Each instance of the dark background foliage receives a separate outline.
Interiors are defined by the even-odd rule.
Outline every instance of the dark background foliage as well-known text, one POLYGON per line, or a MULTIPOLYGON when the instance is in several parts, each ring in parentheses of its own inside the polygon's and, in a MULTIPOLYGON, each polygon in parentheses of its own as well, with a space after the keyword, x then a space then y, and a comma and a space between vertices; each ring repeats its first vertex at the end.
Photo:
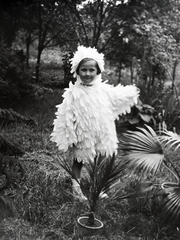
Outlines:
MULTIPOLYGON (((57 149, 49 140, 56 107, 62 100, 62 94, 70 81, 74 81, 69 71, 69 59, 79 43, 88 46, 95 46, 99 51, 104 53, 106 65, 103 75, 104 80, 108 79, 111 84, 136 84, 141 90, 140 101, 132 110, 131 114, 124 116, 117 123, 118 136, 121 137, 121 132, 128 128, 133 128, 147 123, 156 128, 165 124, 170 131, 174 129, 179 133, 179 38, 180 34, 179 23, 179 2, 175 0, 152 1, 144 0, 113 0, 103 1, 43 0, 1 0, 0 5, 0 127, 0 206, 4 221, 0 230, 5 236, 15 238, 18 231, 22 232, 22 238, 31 239, 50 239, 54 238, 66 239, 73 236, 74 222, 79 212, 87 209, 73 202, 67 191, 71 191, 71 182, 64 172, 60 174, 50 167, 46 160, 51 161, 56 154, 57 149), (31 224, 34 224, 34 234, 30 233, 31 224), (16 220, 10 220, 13 211, 16 220), (9 214, 8 208, 13 209, 9 214), (23 231, 20 227, 16 226, 23 226, 23 231), (6 227, 10 224, 11 228, 6 227)), ((159 239, 178 239, 177 226, 171 226, 161 221, 157 211, 155 215, 153 211, 158 206, 158 202, 137 202, 134 200, 110 205, 105 210, 100 209, 98 214, 106 223, 105 233, 102 239, 159 239), (139 222, 132 220, 139 218, 139 222)), ((126 182, 126 189, 131 189, 136 179, 125 179, 122 185, 126 182)), ((65 158, 70 159, 71 155, 65 154, 65 158)))

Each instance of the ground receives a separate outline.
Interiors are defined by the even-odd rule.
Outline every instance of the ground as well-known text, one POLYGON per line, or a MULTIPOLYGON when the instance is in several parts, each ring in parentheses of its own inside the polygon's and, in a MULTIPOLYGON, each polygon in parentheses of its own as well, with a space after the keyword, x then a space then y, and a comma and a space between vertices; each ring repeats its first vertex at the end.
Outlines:
MULTIPOLYGON (((19 160, 26 169, 26 174, 24 180, 7 189, 2 193, 7 202, 5 215, 0 221, 0 240, 48 240, 55 239, 66 240, 77 239, 76 228, 76 218, 87 210, 86 204, 73 200, 71 193, 71 182, 69 177, 65 172, 53 168, 51 164, 57 154, 57 147, 51 142, 49 137, 52 130, 52 125, 56 108, 54 107, 62 101, 62 94, 64 90, 58 88, 46 92, 40 100, 21 102, 21 105, 14 106, 19 113, 34 117, 37 120, 38 124, 35 128, 19 125, 12 126, 4 130, 4 134, 11 140, 15 139, 25 150, 25 154, 19 160), (11 211, 13 205, 16 208, 11 211)), ((104 223, 103 235, 85 239, 104 240, 162 240, 179 239, 179 232, 176 225, 171 224, 171 226, 161 220, 161 214, 158 207, 160 202, 156 199, 143 199, 134 199, 124 200, 120 202, 100 203, 97 215, 104 223)), ((53 62, 53 68, 44 68, 43 74, 43 78, 47 80, 60 81, 63 79, 63 75, 62 68, 57 67, 53 62)), ((135 179, 125 178, 121 182, 122 191, 126 188, 132 190, 135 179)), ((70 159, 72 156, 67 153, 63 157, 70 159)), ((43 60, 48 60, 46 55, 43 60)), ((1 213, 4 211, 0 208, 1 213)), ((59 62, 59 55, 57 54, 59 62)))

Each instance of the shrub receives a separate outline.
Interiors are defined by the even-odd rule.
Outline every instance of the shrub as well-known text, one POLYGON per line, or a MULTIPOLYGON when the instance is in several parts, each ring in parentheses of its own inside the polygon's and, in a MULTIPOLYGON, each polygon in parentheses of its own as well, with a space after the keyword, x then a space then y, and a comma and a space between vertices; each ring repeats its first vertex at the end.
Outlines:
MULTIPOLYGON (((5 138, 1 132, 0 137, 0 180, 1 178, 0 186, 0 190, 3 191, 1 190, 5 188, 10 184, 19 181, 23 174, 24 173, 22 165, 19 163, 17 157, 21 156, 25 153, 24 152, 23 148, 16 143, 10 141, 5 138)), ((21 124, 24 123, 30 125, 35 125, 35 121, 31 118, 27 118, 17 113, 11 109, 0 109, 0 123, 1 129, 12 124, 17 123, 21 124)))
POLYGON ((139 186, 140 191, 143 197, 149 192, 149 197, 161 197, 162 214, 164 218, 176 223, 180 220, 180 183, 179 166, 176 161, 179 157, 178 151, 180 146, 180 139, 178 135, 172 132, 166 130, 156 133, 149 125, 144 128, 138 128, 135 132, 130 131, 124 134, 127 140, 122 140, 121 147, 122 153, 126 160, 129 164, 129 167, 142 181, 139 186), (176 159, 172 152, 176 151, 176 159), (170 153, 168 155, 167 149, 170 153))
POLYGON ((21 52, 12 49, 1 44, 0 49, 1 53, 0 58, 0 96, 1 100, 6 99, 19 98, 22 90, 25 86, 26 87, 30 79, 30 76, 24 68, 25 61, 23 53, 19 54, 21 52))

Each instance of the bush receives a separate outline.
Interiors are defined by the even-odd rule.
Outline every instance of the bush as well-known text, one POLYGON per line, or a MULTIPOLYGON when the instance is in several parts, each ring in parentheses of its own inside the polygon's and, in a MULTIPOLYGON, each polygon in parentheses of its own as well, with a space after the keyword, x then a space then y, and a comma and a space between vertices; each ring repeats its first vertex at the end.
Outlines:
POLYGON ((41 98, 45 92, 49 90, 49 89, 39 86, 33 82, 33 80, 32 73, 30 69, 25 68, 25 60, 26 58, 24 54, 23 55, 23 50, 15 50, 8 47, 6 47, 2 45, 0 48, 1 55, 0 56, 0 107, 7 108, 8 104, 15 100, 26 98, 29 96, 32 98, 41 98))
POLYGON ((0 96, 1 100, 6 99, 19 98, 21 94, 22 89, 27 86, 28 83, 30 78, 30 73, 29 75, 25 69, 25 58, 23 54, 23 52, 14 50, 8 47, 1 45, 0 48, 1 55, 0 56, 0 96))

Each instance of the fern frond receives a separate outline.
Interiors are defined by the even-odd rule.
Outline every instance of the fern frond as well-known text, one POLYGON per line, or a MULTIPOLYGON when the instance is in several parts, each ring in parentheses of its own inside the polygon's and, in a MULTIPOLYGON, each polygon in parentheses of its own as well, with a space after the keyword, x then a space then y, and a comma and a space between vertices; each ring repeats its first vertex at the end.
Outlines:
POLYGON ((0 107, 0 126, 4 127, 16 122, 19 123, 23 123, 31 126, 35 126, 36 124, 35 120, 33 118, 29 118, 25 117, 22 115, 16 112, 11 109, 1 109, 0 107))
POLYGON ((13 156, 22 156, 24 154, 24 150, 18 145, 14 143, 12 143, 4 138, 2 138, 4 137, 0 135, 0 153, 4 155, 13 156))

